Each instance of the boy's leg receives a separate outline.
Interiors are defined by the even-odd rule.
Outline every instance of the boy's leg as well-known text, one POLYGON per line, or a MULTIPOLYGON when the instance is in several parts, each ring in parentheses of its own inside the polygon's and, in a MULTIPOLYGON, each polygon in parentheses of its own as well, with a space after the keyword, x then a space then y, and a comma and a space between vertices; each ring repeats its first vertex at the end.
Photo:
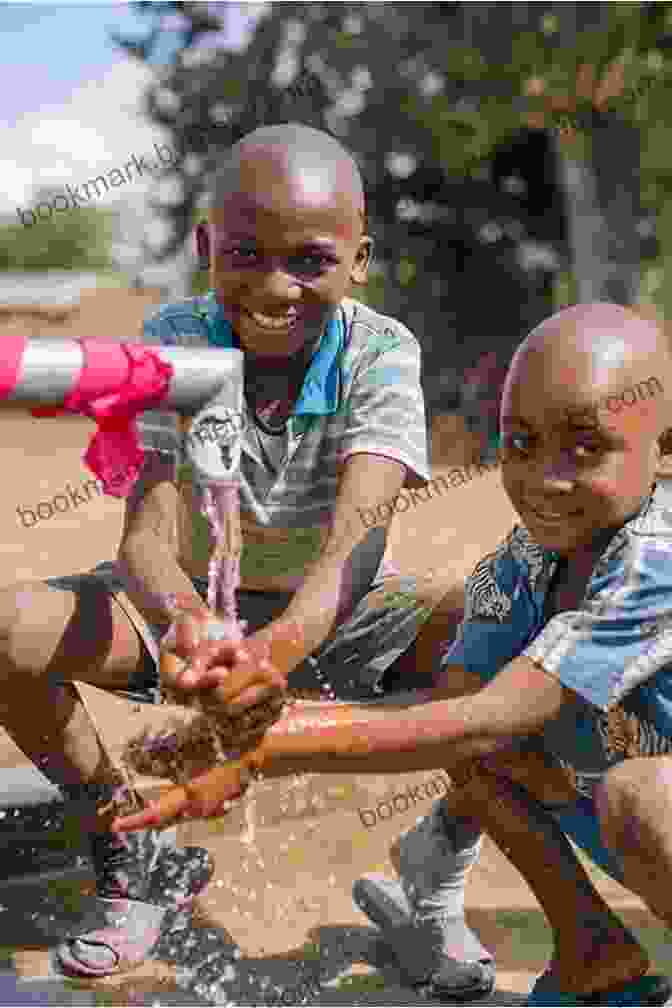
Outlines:
POLYGON ((103 687, 123 689, 144 658, 138 636, 121 608, 114 603, 104 587, 91 579, 81 582, 73 581, 73 590, 60 590, 39 582, 22 583, 0 590, 0 683, 3 725, 23 752, 67 795, 82 798, 87 785, 114 787, 117 778, 100 745, 95 729, 73 689, 66 683, 78 679, 103 687))
MULTIPOLYGON (((398 839, 389 852, 400 881, 377 876, 366 876, 353 883, 353 900, 379 926, 392 946, 405 973, 414 982, 430 982, 444 998, 476 997, 489 993, 494 985, 495 971, 492 956, 467 925, 464 914, 464 898, 466 879, 478 859, 482 844, 482 831, 479 823, 471 814, 459 815, 441 799, 434 804, 431 811, 398 839), (413 921, 412 936, 408 932, 409 921, 413 921)), ((457 668, 454 675, 444 674, 440 683, 435 680, 438 658, 453 640, 462 617, 463 584, 456 584, 435 604, 411 645, 388 669, 383 678, 384 695, 392 702, 396 691, 441 686, 445 696, 464 694, 480 687, 480 681, 466 682, 457 668)))
MULTIPOLYGON (((139 636, 124 611, 94 575, 60 579, 59 589, 40 582, 22 583, 0 590, 0 720, 14 741, 45 775, 59 787, 81 817, 82 828, 89 832, 99 897, 103 897, 103 919, 112 927, 120 906, 128 922, 117 929, 120 947, 80 937, 71 941, 65 957, 75 955, 76 965, 95 975, 116 972, 121 958, 144 957, 152 946, 151 935, 164 911, 148 904, 165 903, 169 890, 159 893, 156 883, 164 867, 158 837, 146 831, 133 840, 118 838, 98 828, 95 813, 97 806, 110 800, 120 780, 100 744, 93 725, 70 682, 79 679, 104 688, 125 689, 145 661, 139 636), (134 920, 125 910, 127 900, 134 900, 134 920), (134 926, 138 932, 134 941, 128 935, 134 926)), ((213 870, 206 852, 196 849, 174 859, 174 873, 201 888, 213 870)))
MULTIPOLYGON (((573 802, 577 797, 562 774, 534 753, 508 753, 502 759, 504 776, 499 779, 478 763, 450 771, 455 783, 470 785, 437 803, 433 812, 397 841, 390 853, 406 893, 415 889, 415 898, 410 899, 416 922, 446 919, 443 962, 438 961, 433 978, 434 986, 448 996, 477 978, 473 961, 478 945, 461 917, 460 927, 454 927, 463 907, 466 876, 478 857, 480 831, 483 827, 511 858, 537 892, 556 933, 561 977, 574 977, 567 991, 584 982, 593 990, 629 979, 646 968, 639 949, 595 893, 555 820, 533 800, 529 802, 527 825, 516 833, 524 815, 525 791, 506 778, 513 775, 520 785, 542 794, 546 802, 557 804, 573 802), (577 942, 576 916, 568 938, 564 908, 571 905, 570 920, 577 905, 608 937, 616 954, 600 964, 584 954, 590 943, 581 931, 577 942), (538 834, 547 836, 552 854, 540 862, 538 834), (566 899, 565 886, 573 884, 577 903, 566 899), (516 848, 510 843, 511 835, 519 837, 516 848), (506 789, 512 790, 507 804, 506 789), (493 787, 500 789, 493 798, 493 787), (558 861, 553 872, 553 857, 558 861)), ((420 660, 430 660, 440 641, 442 629, 456 620, 452 614, 455 598, 446 595, 423 628, 414 647, 420 660)), ((480 680, 459 667, 445 665, 435 684, 446 695, 463 695, 480 689, 480 680)), ((355 883, 355 896, 366 886, 364 895, 390 907, 390 923, 401 916, 392 904, 394 883, 366 878, 355 883)), ((401 928, 395 945, 404 959, 411 946, 401 928)), ((409 964, 419 958, 408 954, 409 964)))
POLYGON ((651 911, 672 928, 672 898, 670 886, 672 869, 672 756, 661 756, 629 759, 610 770, 597 790, 595 802, 603 838, 609 850, 616 855, 622 868, 624 884, 644 901, 651 911))
POLYGON ((458 816, 473 815, 527 881, 544 910, 554 935, 555 954, 549 972, 556 990, 586 994, 619 986, 644 974, 650 965, 646 954, 597 893, 549 808, 572 795, 571 787, 564 796, 562 775, 548 769, 542 756, 530 754, 504 755, 487 763, 478 762, 451 769, 450 774, 459 789, 447 799, 458 816), (525 782, 524 787, 512 780, 512 775, 525 782))

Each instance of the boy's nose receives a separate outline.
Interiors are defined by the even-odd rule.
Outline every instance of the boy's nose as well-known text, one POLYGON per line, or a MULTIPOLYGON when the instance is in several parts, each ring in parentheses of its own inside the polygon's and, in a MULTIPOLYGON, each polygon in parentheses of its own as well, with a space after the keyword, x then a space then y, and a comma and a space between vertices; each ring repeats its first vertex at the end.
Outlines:
POLYGON ((265 299, 263 303, 267 311, 271 312, 273 305, 277 311, 281 311, 290 306, 292 302, 299 298, 301 294, 301 286, 291 274, 280 268, 274 270, 270 270, 263 275, 258 292, 260 296, 265 299))
POLYGON ((544 489, 563 490, 571 490, 574 484, 576 477, 576 467, 568 456, 561 456, 546 460, 542 464, 542 476, 544 489))

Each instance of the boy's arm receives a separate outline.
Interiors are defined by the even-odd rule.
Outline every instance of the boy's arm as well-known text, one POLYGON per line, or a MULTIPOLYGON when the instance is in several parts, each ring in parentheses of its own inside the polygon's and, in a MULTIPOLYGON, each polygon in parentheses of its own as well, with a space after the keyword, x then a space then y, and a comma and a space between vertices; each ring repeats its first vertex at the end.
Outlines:
POLYGON ((190 579, 179 566, 178 516, 179 496, 174 481, 174 462, 170 457, 157 451, 149 451, 141 474, 126 502, 124 525, 116 563, 127 579, 127 595, 149 623, 167 627, 174 616, 167 606, 165 596, 173 593, 194 601, 194 606, 200 609, 205 608, 190 579))
MULTIPOLYGON (((519 657, 510 662, 491 682, 477 693, 455 699, 436 700, 418 705, 383 710, 375 705, 341 705, 335 710, 327 705, 315 705, 306 716, 289 713, 268 731, 259 749, 259 765, 265 776, 283 776, 301 772, 334 773, 366 773, 407 772, 449 767, 466 760, 487 756, 506 748, 516 739, 539 732, 545 722, 557 716, 565 704, 573 704, 577 696, 530 659, 519 657)), ((235 674, 225 688, 232 698, 244 687, 235 674)), ((251 753, 251 765, 256 765, 257 757, 251 753)))
MULTIPOLYGON (((476 694, 456 699, 436 700, 420 705, 382 708, 376 705, 307 704, 299 711, 292 710, 268 730, 257 747, 228 762, 167 791, 153 807, 115 821, 111 828, 126 831, 166 824, 179 814, 195 817, 221 814, 222 803, 240 796, 250 779, 250 771, 261 771, 266 779, 304 773, 399 773, 444 768, 449 772, 461 763, 507 749, 515 738, 537 732, 547 719, 556 716, 573 695, 539 666, 527 658, 514 658, 490 684, 476 694)), ((234 700, 257 679, 257 669, 242 662, 228 672, 220 687, 223 699, 234 700)))
POLYGON ((337 623, 346 618, 370 588, 384 554, 393 502, 404 484, 419 486, 432 476, 427 461, 427 433, 421 380, 420 345, 411 332, 399 322, 374 315, 368 318, 365 308, 359 321, 365 325, 353 338, 353 346, 360 342, 359 348, 343 369, 352 375, 343 406, 344 423, 340 438, 339 454, 343 462, 330 534, 321 554, 292 600, 284 620, 301 626, 305 635, 305 657, 319 647, 337 623), (370 513, 365 508, 390 517, 376 520, 376 525, 368 529, 361 517, 370 513), (366 344, 362 343, 362 332, 366 332, 366 344), (379 504, 389 505, 377 512, 379 504))
POLYGON ((344 465, 330 532, 321 555, 309 571, 286 611, 275 623, 273 633, 282 632, 284 625, 296 623, 302 628, 305 652, 301 661, 320 646, 338 621, 349 613, 368 590, 379 568, 386 546, 387 533, 392 516, 392 508, 381 509, 387 516, 372 527, 366 527, 360 516, 371 510, 377 514, 378 505, 393 500, 402 488, 406 473, 405 467, 399 462, 374 454, 360 453, 350 457, 344 465))

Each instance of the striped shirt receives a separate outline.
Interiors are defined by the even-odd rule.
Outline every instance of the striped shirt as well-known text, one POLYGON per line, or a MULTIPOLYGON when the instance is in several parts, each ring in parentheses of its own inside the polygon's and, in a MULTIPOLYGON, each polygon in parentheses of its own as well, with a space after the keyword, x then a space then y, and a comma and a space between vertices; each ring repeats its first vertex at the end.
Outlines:
MULTIPOLYGON (((430 479, 423 393, 420 384, 420 346, 406 326, 350 298, 344 298, 325 330, 307 370, 299 397, 292 408, 284 435, 264 435, 246 404, 241 459, 241 520, 244 545, 241 566, 242 588, 294 591, 301 583, 307 564, 319 557, 339 490, 339 468, 352 454, 370 453, 397 461, 406 467, 405 487, 417 487, 430 479)), ((168 453, 173 458, 175 478, 190 515, 180 530, 180 563, 191 576, 205 576, 211 544, 207 524, 194 503, 191 470, 186 453, 186 426, 173 411, 145 412, 137 423, 144 449, 168 453)), ((161 307, 144 324, 143 341, 153 345, 234 348, 234 334, 212 292, 161 307)))
POLYGON ((545 622, 545 602, 559 564, 559 556, 539 546, 524 526, 517 526, 494 553, 482 559, 466 582, 465 615, 456 640, 441 663, 463 665, 487 682, 519 654, 531 659, 576 694, 576 703, 543 726, 545 748, 576 774, 576 789, 588 797, 607 768, 627 757, 672 754, 672 481, 660 479, 634 516, 615 534, 594 566, 584 597, 577 609, 559 612, 545 622))

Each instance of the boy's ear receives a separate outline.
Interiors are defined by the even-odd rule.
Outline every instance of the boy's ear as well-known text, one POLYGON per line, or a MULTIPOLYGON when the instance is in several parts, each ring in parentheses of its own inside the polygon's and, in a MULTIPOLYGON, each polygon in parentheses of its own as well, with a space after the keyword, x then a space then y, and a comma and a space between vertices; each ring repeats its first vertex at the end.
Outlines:
POLYGON ((656 475, 667 477, 672 477, 672 428, 668 428, 661 436, 658 440, 658 446, 660 455, 658 464, 656 470, 656 475))
POLYGON ((201 222, 196 226, 195 237, 196 252, 198 259, 198 269, 208 269, 210 265, 210 246, 208 226, 206 222, 201 222))
POLYGON ((374 244, 373 239, 367 236, 363 236, 360 240, 359 246, 351 272, 350 277, 352 283, 356 285, 363 285, 367 283, 369 270, 373 259, 373 250, 374 244))

